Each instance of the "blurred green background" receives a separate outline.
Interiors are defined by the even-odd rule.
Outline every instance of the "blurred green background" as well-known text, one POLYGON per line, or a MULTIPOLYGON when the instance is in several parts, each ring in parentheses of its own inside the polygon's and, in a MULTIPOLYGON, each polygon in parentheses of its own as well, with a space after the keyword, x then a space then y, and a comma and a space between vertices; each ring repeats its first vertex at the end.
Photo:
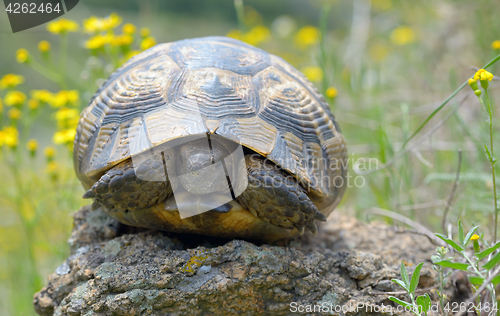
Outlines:
MULTIPOLYGON (((83 0, 63 18, 77 22, 78 30, 59 33, 47 31, 47 24, 12 35, 5 11, 0 14, 0 78, 9 73, 24 76, 24 83, 0 89, 0 175, 0 315, 32 315, 31 296, 45 284, 45 278, 70 254, 66 242, 71 231, 71 213, 87 203, 81 199, 83 191, 72 169, 71 139, 75 126, 75 113, 79 113, 105 78, 131 55, 153 44, 209 35, 229 35, 251 43, 283 58, 305 73, 326 96, 347 140, 351 167, 361 158, 376 158, 380 165, 394 157, 408 137, 447 96, 497 54, 500 48, 500 3, 495 0, 432 0, 410 1, 382 0, 245 0, 239 18, 232 0, 135 1, 131 0, 83 0), (112 25, 101 32, 86 32, 84 22, 92 16, 110 21, 112 25), (129 39, 122 28, 127 22, 137 27, 129 39), (27 99, 17 103, 8 92, 23 92, 27 99), (50 49, 40 51, 39 41, 49 41, 50 49), (30 57, 25 60, 19 50, 27 49, 30 57), (47 90, 46 98, 33 90, 47 90)), ((485 156, 483 143, 489 142, 484 110, 467 85, 414 139, 419 139, 449 113, 450 118, 422 143, 389 167, 358 179, 354 186, 355 171, 351 170, 351 185, 337 211, 367 219, 369 211, 375 208, 397 212, 438 232, 442 231, 443 214, 454 182, 458 161, 458 148, 462 149, 461 178, 447 215, 446 222, 456 224, 459 217, 468 229, 475 223, 489 239, 493 234, 493 214, 491 169, 485 156)), ((498 81, 493 80, 489 89, 495 105, 498 93, 498 81)), ((498 115, 494 115, 494 127, 498 131, 498 115)), ((488 70, 498 75, 498 64, 488 70)))

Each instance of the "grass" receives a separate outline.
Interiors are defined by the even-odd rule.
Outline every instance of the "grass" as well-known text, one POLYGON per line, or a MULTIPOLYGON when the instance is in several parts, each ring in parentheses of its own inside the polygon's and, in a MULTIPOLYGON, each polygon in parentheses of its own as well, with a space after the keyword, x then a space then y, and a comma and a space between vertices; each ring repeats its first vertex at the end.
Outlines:
MULTIPOLYGON (((245 6, 239 9, 240 25, 213 21, 214 32, 223 35, 233 28, 238 30, 231 33, 287 60, 300 70, 304 69, 323 94, 330 87, 336 88, 338 95, 327 98, 347 140, 351 163, 361 158, 375 158, 382 164, 398 159, 381 171, 363 175, 366 186, 349 188, 338 210, 364 218, 367 209, 374 207, 395 211, 437 232, 442 232, 441 224, 449 196, 455 183, 459 147, 462 151, 460 178, 448 212, 445 228, 459 219, 467 229, 479 224, 485 239, 496 240, 494 196, 493 191, 496 184, 491 179, 491 164, 486 157, 483 144, 495 145, 499 140, 489 136, 498 134, 498 81, 491 81, 488 91, 492 106, 491 131, 481 104, 468 87, 456 89, 480 67, 500 53, 491 48, 491 42, 500 39, 500 20, 496 19, 497 5, 494 0, 466 1, 423 0, 418 3, 387 0, 373 0, 370 6, 368 2, 335 1, 317 9, 317 21, 308 20, 299 14, 289 17, 269 16, 245 6), (399 158, 398 153, 440 124, 439 128, 427 136, 419 146, 399 158), (446 103, 442 103, 451 95, 455 96, 446 103), (303 29, 307 23, 315 28, 303 29)), ((56 172, 47 170, 50 164, 42 149, 50 144, 54 133, 75 126, 55 126, 55 114, 61 109, 47 105, 41 106, 24 133, 22 126, 30 113, 25 104, 22 118, 16 123, 21 133, 16 152, 4 144, 0 156, 0 174, 4 175, 0 187, 0 210, 3 220, 0 224, 0 315, 32 315, 31 296, 45 284, 45 279, 68 255, 67 239, 71 229, 71 212, 85 203, 80 197, 83 191, 72 169, 72 158, 66 144, 57 145, 56 172), (25 148, 29 138, 36 138, 39 144, 35 158, 25 148)), ((84 106, 100 81, 110 73, 104 69, 121 55, 105 57, 78 46, 90 36, 79 33, 69 33, 69 57, 67 61, 56 56, 61 47, 58 36, 46 33, 26 44, 34 58, 43 64, 42 56, 35 49, 38 40, 45 39, 51 42, 55 72, 60 72, 66 61, 73 74, 88 75, 90 79, 67 83, 69 89, 78 89, 80 98, 77 104, 66 107, 79 110, 84 106)), ((51 83, 39 80, 34 84, 28 74, 41 78, 35 69, 15 63, 15 55, 2 56, 11 61, 0 72, 0 77, 9 72, 25 74, 26 82, 15 89, 28 93, 30 89, 48 89, 54 93, 63 88, 60 82, 51 83)), ((161 12, 152 20, 165 22, 149 25, 158 43, 184 38, 209 34, 211 20, 201 31, 186 22, 181 35, 160 31, 173 17, 160 19, 161 12)), ((0 90, 0 97, 4 104, 0 129, 11 125, 5 104, 6 90, 0 90)), ((499 75, 500 66, 493 64, 488 70, 499 75)), ((393 219, 382 217, 389 223, 393 219)), ((253 4, 248 0, 243 5, 253 4)))

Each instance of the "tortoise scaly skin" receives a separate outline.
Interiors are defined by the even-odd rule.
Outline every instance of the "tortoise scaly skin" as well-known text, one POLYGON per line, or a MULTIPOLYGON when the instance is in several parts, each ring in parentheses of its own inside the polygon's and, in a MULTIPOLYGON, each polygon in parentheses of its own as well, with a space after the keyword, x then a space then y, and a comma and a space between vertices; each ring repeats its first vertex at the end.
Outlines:
POLYGON ((158 45, 134 57, 112 74, 94 96, 81 115, 74 144, 74 164, 77 175, 87 191, 83 197, 94 199, 93 208, 101 207, 111 216, 128 225, 179 232, 230 238, 242 238, 269 242, 302 234, 305 228, 316 233, 315 220, 325 221, 327 216, 340 201, 345 190, 347 152, 344 139, 323 97, 302 74, 282 59, 239 41, 223 37, 205 37, 158 45), (219 192, 226 176, 234 198, 230 201, 217 204, 219 197, 216 193, 213 201, 205 199, 207 192, 219 192), (182 219, 178 210, 185 204, 195 207, 218 205, 209 211, 182 219), (226 175, 204 176, 203 170, 224 159, 226 175), (237 192, 232 176, 243 170, 247 176, 245 189, 237 192), (225 160, 239 144, 245 155, 232 162, 225 160), (183 188, 185 198, 173 193, 176 188, 183 188))

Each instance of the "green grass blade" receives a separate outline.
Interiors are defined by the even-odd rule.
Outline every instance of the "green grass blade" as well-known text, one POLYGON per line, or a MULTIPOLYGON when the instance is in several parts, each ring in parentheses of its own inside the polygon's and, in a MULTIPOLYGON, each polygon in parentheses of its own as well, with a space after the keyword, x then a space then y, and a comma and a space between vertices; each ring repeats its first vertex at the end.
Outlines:
MULTIPOLYGON (((467 80, 458 88, 442 103, 434 110, 418 128, 412 134, 403 144, 403 145, 400 150, 403 150, 409 141, 425 127, 425 126, 434 116, 436 114, 453 98, 468 84, 468 80, 467 80)), ((484 66, 483 65, 483 69, 485 69, 497 62, 500 58, 500 55, 498 55, 484 66)))
POLYGON ((404 145, 400 148, 403 149, 412 138, 421 131, 430 120, 453 98, 456 96, 461 89, 463 89, 468 82, 466 81, 449 96, 444 102, 440 104, 440 106, 433 111, 426 119, 411 135, 403 144, 404 145))
POLYGON ((459 219, 458 224, 458 229, 459 245, 462 245, 460 246, 465 247, 464 242, 464 235, 463 226, 461 222, 461 219, 459 219))
POLYGON ((414 293, 418 285, 420 276, 420 272, 422 267, 424 263, 419 263, 421 264, 418 264, 413 273, 412 276, 410 285, 409 290, 410 293, 414 293))
POLYGON ((319 63, 324 73, 322 81, 322 93, 325 93, 328 86, 328 81, 326 65, 327 63, 327 55, 326 51, 325 38, 328 31, 328 18, 330 14, 331 5, 325 4, 322 8, 319 26, 320 32, 320 40, 319 44, 320 52, 320 58, 319 63))

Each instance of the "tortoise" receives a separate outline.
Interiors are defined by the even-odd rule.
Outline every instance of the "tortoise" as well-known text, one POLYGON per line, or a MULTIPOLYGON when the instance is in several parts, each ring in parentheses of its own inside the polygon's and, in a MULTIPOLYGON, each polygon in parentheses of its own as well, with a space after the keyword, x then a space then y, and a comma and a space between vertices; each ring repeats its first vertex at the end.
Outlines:
POLYGON ((74 144, 74 165, 77 175, 86 191, 82 198, 93 198, 92 210, 100 208, 118 221, 128 225, 174 232, 270 242, 302 235, 306 228, 316 234, 316 219, 323 222, 340 201, 346 188, 347 150, 344 138, 324 98, 306 77, 283 59, 235 39, 213 36, 159 44, 133 57, 111 75, 96 92, 80 117, 74 144))

